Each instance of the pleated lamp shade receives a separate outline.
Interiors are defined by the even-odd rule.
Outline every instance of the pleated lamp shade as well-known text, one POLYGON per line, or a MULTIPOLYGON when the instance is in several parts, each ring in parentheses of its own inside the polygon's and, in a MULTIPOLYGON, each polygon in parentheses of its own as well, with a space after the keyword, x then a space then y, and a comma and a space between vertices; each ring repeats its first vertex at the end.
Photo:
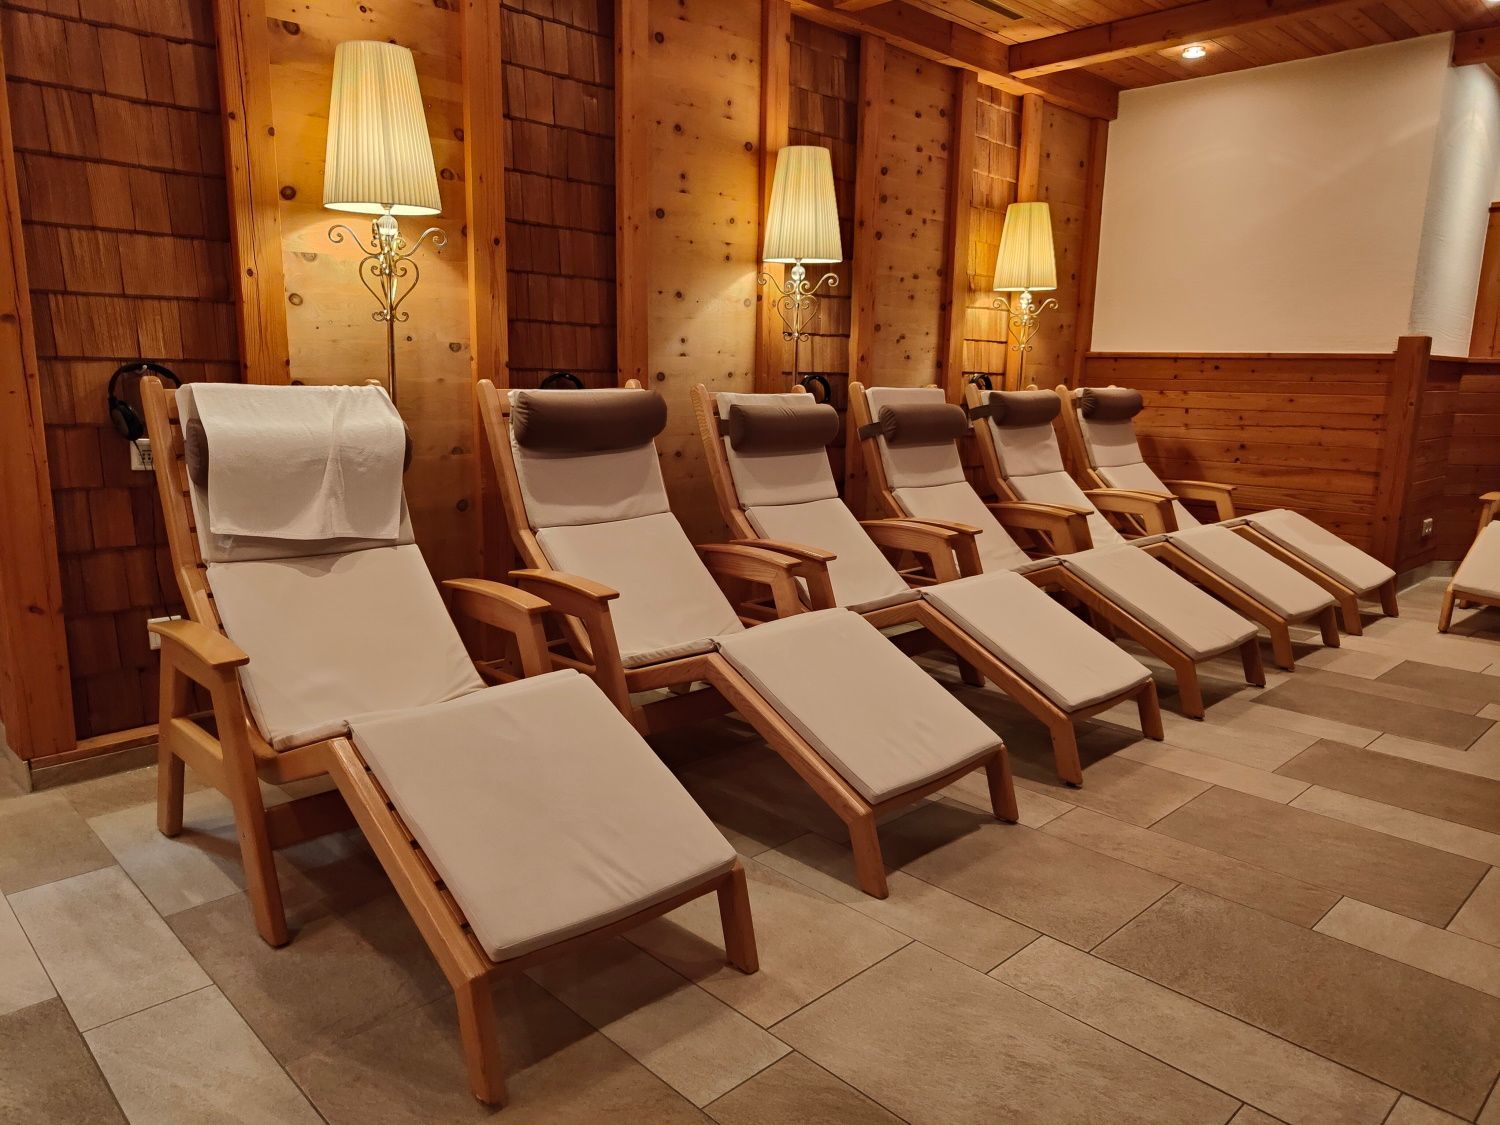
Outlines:
POLYGON ((829 149, 818 146, 788 146, 778 151, 765 231, 763 261, 770 263, 834 263, 842 261, 842 250, 829 149))
POLYGON ((323 206, 335 210, 377 215, 389 210, 396 216, 436 215, 441 209, 437 177, 413 56, 409 49, 380 41, 347 41, 337 45, 330 103, 323 206))
POLYGON ((994 275, 993 289, 997 291, 1043 291, 1057 289, 1056 270, 1049 205, 1043 202, 1012 203, 1007 209, 994 275))

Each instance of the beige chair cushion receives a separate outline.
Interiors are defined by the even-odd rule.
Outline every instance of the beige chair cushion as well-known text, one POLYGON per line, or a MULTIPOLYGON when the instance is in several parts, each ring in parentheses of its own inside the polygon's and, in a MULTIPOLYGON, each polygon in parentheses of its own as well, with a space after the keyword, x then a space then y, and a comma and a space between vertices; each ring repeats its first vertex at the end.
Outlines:
POLYGON ((589 680, 570 670, 474 692, 459 700, 400 713, 352 719, 354 742, 463 911, 483 949, 495 962, 514 958, 622 919, 731 869, 735 856, 731 847, 638 734, 589 680))
POLYGON ((1150 673, 1143 665, 1077 618, 1020 575, 1009 572, 976 576, 925 588, 921 593, 926 600, 1065 712, 1073 712, 1121 693, 1148 680, 1150 673))
POLYGON ((863 611, 916 598, 914 593, 841 500, 834 498, 802 503, 748 508, 746 514, 758 535, 764 538, 819 548, 837 554, 828 567, 837 605, 863 611))
MULTIPOLYGON (((1141 461, 1134 464, 1097 469, 1100 475, 1109 487, 1171 495, 1171 490, 1165 485, 1151 468, 1141 461)), ((1178 528, 1185 529, 1201 526, 1200 522, 1179 500, 1173 499, 1172 506, 1178 528)))
POLYGON ((967 480, 934 486, 895 489, 894 494, 904 512, 912 517, 959 522, 981 529, 976 539, 983 570, 987 572, 1017 569, 1031 561, 983 502, 967 480))
POLYGON ((876 804, 979 759, 1001 744, 1001 739, 856 613, 841 609, 800 614, 725 638, 719 646, 724 656, 798 733, 869 802, 876 804))
POLYGON ((418 547, 413 544, 306 558, 209 564, 206 575, 227 635, 251 657, 241 672, 241 681, 257 728, 276 749, 285 749, 344 732, 348 716, 378 710, 418 707, 451 699, 483 686, 443 604, 418 547))
POLYGON ((1254 636, 1257 627, 1147 553, 1128 544, 1096 549, 1062 557, 1062 565, 1198 662, 1234 648, 1254 636))
POLYGON ((653 443, 628 449, 586 454, 528 450, 511 440, 519 482, 531 526, 535 529, 621 521, 670 511, 656 451, 653 443))
POLYGON ((1093 465, 1100 468, 1131 465, 1141 463, 1144 459, 1139 448, 1131 420, 1093 421, 1082 416, 1080 411, 1078 416, 1087 451, 1093 465))
POLYGON ((999 426, 987 417, 984 422, 992 439, 1005 480, 1019 499, 1032 502, 1058 504, 1081 508, 1088 511, 1087 521, 1094 547, 1123 543, 1123 537, 1095 507, 1066 470, 1054 429, 1050 423, 1026 426, 999 426))
POLYGON ((603 583, 621 594, 609 604, 623 663, 630 668, 713 650, 714 638, 743 629, 736 614, 671 513, 664 513, 608 523, 546 528, 537 533, 538 542, 553 569, 603 583))
MULTIPOLYGON (((794 504, 837 497, 838 493, 826 450, 814 449, 789 452, 736 451, 726 439, 720 439, 741 506, 747 508, 763 505, 794 504)), ((817 410, 818 405, 810 395, 802 393, 774 395, 725 393, 713 396, 721 421, 727 419, 730 407, 737 404, 753 406, 773 402, 785 405, 789 409, 817 410)))
MULTIPOLYGON (((893 446, 881 435, 874 439, 891 489, 914 488, 963 482, 965 478, 956 443, 951 441, 930 444, 893 446)), ((906 388, 872 387, 865 391, 872 417, 878 418, 882 407, 891 406, 943 404, 946 400, 942 390, 935 388, 906 388)))
POLYGON ((1362 596, 1395 577, 1392 569, 1299 513, 1284 509, 1251 514, 1246 521, 1281 546, 1362 596))
POLYGON ((1094 547, 1125 543, 1124 537, 1094 506, 1090 499, 1066 471, 1022 477, 1010 477, 1008 482, 1019 499, 1032 502, 1057 504, 1086 509, 1086 520, 1094 547))
POLYGON ((1482 530, 1460 565, 1452 581, 1454 591, 1471 593, 1488 598, 1500 598, 1500 523, 1490 522, 1482 530))
POLYGON ((1290 621, 1303 619, 1334 603, 1331 594, 1277 558, 1225 527, 1217 525, 1205 525, 1169 534, 1166 541, 1290 621))

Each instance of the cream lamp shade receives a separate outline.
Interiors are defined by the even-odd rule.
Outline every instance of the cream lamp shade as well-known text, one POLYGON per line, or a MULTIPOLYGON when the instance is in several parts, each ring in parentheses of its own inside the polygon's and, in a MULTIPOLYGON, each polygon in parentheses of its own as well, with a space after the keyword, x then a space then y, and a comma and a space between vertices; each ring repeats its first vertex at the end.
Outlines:
POLYGON ((995 270, 993 286, 994 291, 1043 291, 1057 289, 1056 270, 1049 205, 1044 202, 1012 203, 1007 209, 995 270))
POLYGON ((406 47, 379 41, 345 41, 336 47, 330 104, 323 205, 333 210, 378 215, 388 212, 397 216, 435 215, 441 210, 437 176, 413 55, 406 47))
POLYGON ((842 250, 829 149, 818 146, 788 146, 780 150, 777 155, 764 240, 763 261, 770 263, 836 263, 842 261, 842 250))

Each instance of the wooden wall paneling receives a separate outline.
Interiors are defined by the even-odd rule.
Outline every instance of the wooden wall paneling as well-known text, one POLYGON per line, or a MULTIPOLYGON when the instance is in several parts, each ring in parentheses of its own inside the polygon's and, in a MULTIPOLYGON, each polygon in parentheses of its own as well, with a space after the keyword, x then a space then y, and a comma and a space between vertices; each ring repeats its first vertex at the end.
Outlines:
POLYGON ((234 254, 242 378, 251 383, 286 384, 290 379, 284 277, 271 105, 269 47, 264 0, 215 0, 213 8, 218 47, 218 65, 232 249, 234 254))
POLYGON ((346 39, 379 39, 413 49, 439 178, 442 214, 429 220, 403 220, 403 229, 413 235, 427 225, 442 226, 450 241, 441 249, 425 244, 416 257, 422 280, 403 306, 410 318, 398 327, 396 348, 401 390, 400 411, 414 434, 414 456, 405 484, 417 539, 436 578, 472 575, 478 563, 477 471, 471 361, 462 74, 465 13, 462 4, 401 0, 379 5, 320 5, 291 0, 267 0, 272 98, 287 297, 291 377, 295 382, 352 384, 383 375, 386 333, 371 316, 376 304, 357 277, 358 250, 329 242, 329 226, 348 220, 365 235, 360 216, 340 216, 321 207, 332 58, 337 44, 346 39))
POLYGON ((1500 355, 1500 203, 1492 203, 1489 210, 1488 223, 1479 281, 1469 355, 1473 357, 1489 357, 1500 355))
MULTIPOLYGON (((868 386, 874 383, 874 340, 878 329, 876 304, 878 265, 880 170, 879 149, 884 105, 885 41, 867 33, 859 38, 858 137, 854 190, 853 269, 848 345, 849 369, 855 379, 868 386)), ((868 509, 867 480, 854 429, 845 425, 845 500, 856 515, 863 517, 868 509)))
POLYGON ((941 325, 942 359, 941 382, 950 401, 962 402, 965 342, 970 284, 969 265, 974 188, 973 170, 977 145, 978 94, 979 86, 977 76, 966 70, 953 71, 953 106, 948 163, 948 195, 944 226, 944 296, 941 325))
POLYGON ((1092 119, 1089 123, 1090 139, 1082 241, 1077 288, 1077 305, 1072 364, 1067 381, 1069 386, 1079 386, 1086 354, 1091 350, 1097 281, 1097 274, 1109 123, 1092 119))
MULTIPOLYGON (((1461 557, 1462 551, 1446 555, 1442 532, 1454 419, 1462 381, 1469 361, 1430 357, 1415 425, 1396 553, 1396 570, 1403 573, 1440 559, 1461 557), (1430 534, 1423 535, 1423 522, 1430 519, 1434 528, 1430 534)), ((1471 498, 1468 534, 1472 534, 1478 496, 1471 498)))
POLYGON ((1044 119, 1046 114, 1046 103, 1039 95, 1027 94, 1021 98, 1018 167, 1016 181, 1016 202, 1031 202, 1039 199, 1042 155, 1044 119))
POLYGON ((755 350, 759 215, 760 12, 754 4, 725 4, 715 0, 650 0, 645 74, 651 101, 647 255, 655 265, 649 293, 650 385, 661 391, 669 406, 668 425, 657 441, 672 507, 694 541, 721 540, 726 535, 707 473, 690 403, 691 387, 700 382, 717 391, 751 391, 755 350))
MULTIPOLYGON (((762 246, 777 153, 789 143, 792 95, 792 18, 789 0, 763 0, 761 11, 761 93, 759 155, 760 205, 758 235, 762 246)), ((784 372, 789 347, 782 337, 784 325, 775 308, 773 287, 768 284, 761 287, 757 298, 759 329, 756 342, 755 389, 759 394, 785 390, 784 372)), ((786 266, 762 263, 761 267, 777 285, 785 282, 786 266)))
POLYGON ((1378 474, 1370 552, 1389 565, 1397 564, 1403 514, 1416 440, 1417 423, 1422 411, 1431 353, 1431 337, 1405 336, 1398 341, 1384 413, 1384 449, 1378 474))
POLYGON ((648 56, 654 8, 651 0, 615 0, 615 97, 616 275, 617 368, 620 385, 633 378, 648 384, 652 360, 649 303, 653 288, 650 230, 653 80, 648 56))
POLYGON ((1021 98, 992 87, 981 85, 978 92, 977 118, 972 167, 971 204, 963 372, 988 374, 998 388, 1007 363, 1007 322, 1004 314, 994 308, 993 275, 1006 209, 1016 198, 1019 174, 1021 98))
MULTIPOLYGON (((1091 160, 1094 149, 1091 118, 1045 103, 1040 116, 1040 132, 1036 196, 1050 205, 1059 289, 1050 295, 1058 301, 1058 308, 1045 314, 1031 351, 1026 358, 1024 379, 1044 388, 1067 382, 1074 374, 1074 355, 1091 210, 1091 160)), ((1023 180, 1027 163, 1023 110, 1023 180)))
POLYGON ((1459 360, 1433 360, 1433 368, 1457 372, 1458 384, 1452 396, 1441 494, 1437 499, 1434 557, 1441 559, 1461 559, 1473 541, 1479 509, 1478 495, 1500 487, 1500 358, 1459 360))
MULTIPOLYGON (((0 100, 0 204, 3 208, 3 266, 0 270, 0 496, 6 517, 5 535, 0 535, 0 757, 6 748, 24 760, 70 752, 76 743, 60 571, 38 361, 32 327, 32 310, 10 109, 5 100, 0 100)), ((0 36, 0 74, 10 49, 8 36, 0 36)))

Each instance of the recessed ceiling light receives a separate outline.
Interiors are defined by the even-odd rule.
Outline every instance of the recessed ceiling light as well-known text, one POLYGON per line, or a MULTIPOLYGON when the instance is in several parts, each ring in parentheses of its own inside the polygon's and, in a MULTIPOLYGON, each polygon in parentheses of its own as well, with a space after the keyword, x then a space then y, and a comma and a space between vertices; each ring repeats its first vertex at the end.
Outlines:
POLYGON ((1182 53, 1182 58, 1186 60, 1196 60, 1204 58, 1207 53, 1207 46, 1201 43, 1193 43, 1184 47, 1182 53))

